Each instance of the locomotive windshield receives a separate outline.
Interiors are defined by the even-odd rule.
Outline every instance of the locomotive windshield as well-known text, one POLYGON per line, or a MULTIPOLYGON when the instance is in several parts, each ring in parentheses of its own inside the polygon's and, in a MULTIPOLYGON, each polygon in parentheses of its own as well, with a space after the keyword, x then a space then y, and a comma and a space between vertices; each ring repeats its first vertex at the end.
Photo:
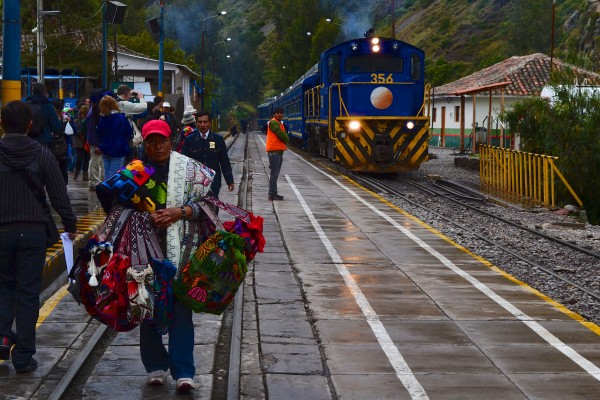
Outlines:
POLYGON ((353 74, 377 72, 391 72, 389 73, 398 72, 396 73, 402 72, 403 68, 402 58, 397 57, 374 57, 371 55, 348 57, 345 64, 345 72, 353 74))

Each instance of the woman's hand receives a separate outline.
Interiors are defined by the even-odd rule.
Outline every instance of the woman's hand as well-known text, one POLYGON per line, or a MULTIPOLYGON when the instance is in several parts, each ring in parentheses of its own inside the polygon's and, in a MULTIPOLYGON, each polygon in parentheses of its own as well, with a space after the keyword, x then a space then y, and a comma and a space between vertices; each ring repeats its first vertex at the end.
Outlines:
POLYGON ((150 219, 153 224, 159 229, 165 229, 182 218, 181 209, 179 208, 168 208, 156 211, 150 215, 150 219))

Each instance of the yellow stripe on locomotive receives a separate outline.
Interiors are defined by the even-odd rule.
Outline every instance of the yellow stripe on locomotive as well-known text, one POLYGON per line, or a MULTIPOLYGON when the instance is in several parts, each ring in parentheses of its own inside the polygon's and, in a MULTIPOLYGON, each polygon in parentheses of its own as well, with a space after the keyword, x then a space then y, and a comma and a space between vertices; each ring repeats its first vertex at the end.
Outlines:
POLYGON ((336 117, 333 135, 335 149, 334 153, 335 161, 339 162, 347 169, 357 172, 374 172, 381 173, 404 172, 416 169, 428 159, 429 117, 336 117))

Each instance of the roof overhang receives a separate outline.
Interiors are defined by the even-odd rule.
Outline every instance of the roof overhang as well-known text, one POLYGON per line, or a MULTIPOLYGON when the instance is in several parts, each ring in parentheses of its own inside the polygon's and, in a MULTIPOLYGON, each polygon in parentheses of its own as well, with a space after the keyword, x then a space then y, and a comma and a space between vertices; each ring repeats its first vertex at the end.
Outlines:
POLYGON ((509 81, 505 81, 501 82, 477 87, 461 90, 460 90, 447 94, 459 96, 463 95, 474 95, 482 92, 486 92, 497 89, 505 87, 513 83, 509 81))

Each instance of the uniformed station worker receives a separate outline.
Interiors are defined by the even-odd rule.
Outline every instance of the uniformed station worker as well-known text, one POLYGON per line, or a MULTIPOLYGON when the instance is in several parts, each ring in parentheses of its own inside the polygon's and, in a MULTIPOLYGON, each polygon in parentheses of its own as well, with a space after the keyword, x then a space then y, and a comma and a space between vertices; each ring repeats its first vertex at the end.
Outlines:
POLYGON ((199 112, 196 116, 196 123, 198 131, 186 137, 180 153, 194 159, 204 164, 215 171, 215 177, 211 185, 211 189, 217 198, 221 187, 221 173, 224 177, 229 191, 234 190, 234 179, 225 141, 223 137, 210 131, 211 118, 209 112, 199 112))

